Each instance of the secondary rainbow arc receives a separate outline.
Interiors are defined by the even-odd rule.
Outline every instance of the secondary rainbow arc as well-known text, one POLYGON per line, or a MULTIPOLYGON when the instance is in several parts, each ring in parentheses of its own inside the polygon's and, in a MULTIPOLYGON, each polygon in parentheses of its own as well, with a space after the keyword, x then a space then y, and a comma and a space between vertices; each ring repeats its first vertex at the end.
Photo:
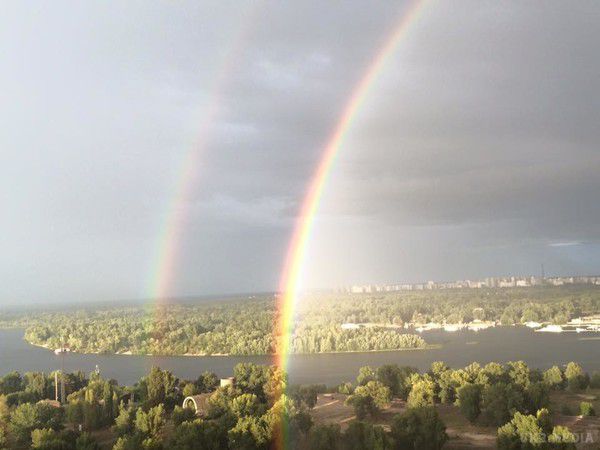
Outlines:
POLYGON ((212 128, 222 108, 223 96, 235 71, 235 67, 242 58, 241 54, 248 41, 248 35, 255 29, 257 13, 262 6, 262 2, 256 2, 241 14, 241 24, 237 32, 233 34, 229 46, 223 54, 219 63, 215 65, 215 77, 208 91, 208 100, 199 125, 196 141, 183 156, 179 169, 175 171, 176 177, 170 197, 161 221, 149 278, 147 285, 147 295, 155 308, 164 305, 173 294, 172 287, 176 273, 184 236, 190 213, 189 201, 198 185, 202 170, 202 158, 210 143, 212 128))

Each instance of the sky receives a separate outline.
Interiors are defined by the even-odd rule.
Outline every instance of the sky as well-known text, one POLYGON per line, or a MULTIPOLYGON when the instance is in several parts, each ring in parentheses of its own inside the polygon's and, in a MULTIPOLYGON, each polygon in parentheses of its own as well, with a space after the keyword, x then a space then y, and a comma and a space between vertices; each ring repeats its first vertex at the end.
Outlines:
MULTIPOLYGON (((191 168, 195 182, 177 204, 184 218, 168 290, 173 297, 277 290, 288 243, 311 175, 351 93, 379 49, 411 5, 406 2, 253 2, 231 1, 199 2, 65 2, 4 1, 0 26, 0 304, 137 299, 149 297, 159 262, 160 241, 187 156, 196 151, 199 163, 191 168)), ((600 274, 600 126, 600 63, 596 55, 600 34, 600 3, 588 1, 511 2, 461 0, 453 2, 425 1, 418 16, 376 80, 345 139, 325 187, 308 248, 302 283, 305 288, 324 288, 361 283, 469 279, 489 276, 539 274, 542 262, 548 275, 600 274)))

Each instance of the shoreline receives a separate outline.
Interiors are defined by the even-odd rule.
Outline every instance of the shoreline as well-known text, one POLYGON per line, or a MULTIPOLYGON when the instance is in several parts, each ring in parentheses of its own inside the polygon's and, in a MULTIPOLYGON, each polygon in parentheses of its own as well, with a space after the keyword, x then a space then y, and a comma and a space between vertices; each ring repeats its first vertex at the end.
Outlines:
MULTIPOLYGON (((274 353, 248 354, 226 354, 222 353, 206 354, 194 354, 190 353, 178 354, 161 354, 139 353, 134 353, 130 351, 111 353, 70 351, 67 353, 72 353, 78 355, 94 355, 117 356, 172 357, 195 357, 199 358, 204 357, 253 357, 257 356, 264 357, 266 356, 275 358, 281 355, 274 353)), ((326 352, 304 353, 293 353, 289 356, 303 355, 301 356, 314 355, 325 355, 369 353, 398 352, 438 349, 444 347, 440 344, 427 344, 423 347, 417 347, 393 349, 365 350, 342 351, 326 352)), ((23 335, 23 340, 30 345, 53 352, 53 349, 47 345, 34 343, 27 341, 23 335)))

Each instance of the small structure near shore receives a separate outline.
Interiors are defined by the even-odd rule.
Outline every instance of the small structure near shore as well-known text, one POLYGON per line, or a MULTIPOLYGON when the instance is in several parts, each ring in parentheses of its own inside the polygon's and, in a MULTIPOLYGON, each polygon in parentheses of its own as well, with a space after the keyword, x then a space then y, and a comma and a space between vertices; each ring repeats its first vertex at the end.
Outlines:
MULTIPOLYGON (((183 408, 190 408, 195 410, 196 415, 201 416, 205 416, 208 408, 208 401, 213 392, 208 392, 210 393, 205 393, 189 396, 185 398, 182 404, 183 408)), ((229 386, 234 386, 235 382, 235 377, 228 377, 220 379, 220 388, 225 388, 229 386)))
POLYGON ((189 408, 195 410, 196 415, 200 416, 204 416, 207 411, 208 401, 212 393, 205 393, 186 397, 183 402, 183 408, 189 408))
POLYGON ((233 385, 235 384, 235 378, 233 377, 226 377, 228 378, 224 378, 220 379, 220 387, 234 386, 233 385))

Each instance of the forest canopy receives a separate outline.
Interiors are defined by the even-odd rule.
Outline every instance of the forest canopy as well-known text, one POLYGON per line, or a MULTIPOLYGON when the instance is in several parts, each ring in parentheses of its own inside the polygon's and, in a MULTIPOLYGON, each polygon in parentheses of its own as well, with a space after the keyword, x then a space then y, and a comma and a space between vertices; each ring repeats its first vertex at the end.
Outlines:
MULTIPOLYGON (((412 331, 412 327, 421 323, 466 323, 476 320, 492 321, 506 326, 531 321, 565 323, 572 318, 600 313, 600 287, 588 286, 441 290, 368 294, 315 294, 304 297, 299 303, 292 343, 293 353, 310 353, 393 350, 426 348, 426 341, 412 331)), ((76 352, 91 353, 118 353, 176 355, 251 355, 276 353, 278 337, 274 333, 274 324, 277 319, 276 299, 273 295, 255 298, 176 304, 165 307, 130 306, 89 308, 76 311, 53 311, 0 317, 0 326, 18 326, 26 329, 25 338, 28 342, 52 349, 65 346, 76 352)))

